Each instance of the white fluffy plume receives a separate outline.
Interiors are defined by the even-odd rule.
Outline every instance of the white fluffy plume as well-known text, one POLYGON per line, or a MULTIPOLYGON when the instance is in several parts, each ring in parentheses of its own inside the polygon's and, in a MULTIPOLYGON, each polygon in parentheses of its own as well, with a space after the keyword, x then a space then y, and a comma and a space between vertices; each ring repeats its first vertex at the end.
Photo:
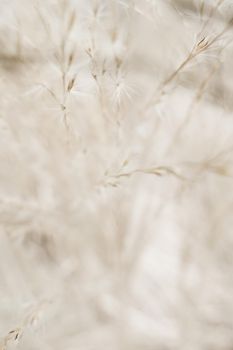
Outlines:
POLYGON ((232 230, 233 178, 232 59, 233 9, 231 0, 181 0, 0 0, 0 260, 0 349, 39 350, 233 350, 233 239, 232 230))

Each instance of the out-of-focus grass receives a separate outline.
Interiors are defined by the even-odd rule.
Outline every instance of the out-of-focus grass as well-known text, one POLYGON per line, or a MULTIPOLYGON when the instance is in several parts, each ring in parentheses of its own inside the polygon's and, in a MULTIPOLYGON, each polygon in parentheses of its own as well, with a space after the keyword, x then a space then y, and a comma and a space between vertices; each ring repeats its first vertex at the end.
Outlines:
POLYGON ((131 350, 179 349, 232 350, 233 304, 231 295, 233 290, 232 221, 232 155, 233 139, 231 66, 232 62, 232 1, 119 0, 59 1, 58 0, 0 1, 0 205, 0 320, 1 350, 11 349, 16 346, 20 349, 102 349, 131 350))

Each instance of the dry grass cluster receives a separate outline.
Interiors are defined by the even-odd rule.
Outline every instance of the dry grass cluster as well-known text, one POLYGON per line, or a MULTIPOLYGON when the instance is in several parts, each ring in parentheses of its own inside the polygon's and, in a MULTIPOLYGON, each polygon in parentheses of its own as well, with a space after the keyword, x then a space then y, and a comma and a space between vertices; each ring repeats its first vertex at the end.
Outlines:
POLYGON ((0 0, 0 258, 0 349, 49 350, 233 350, 233 237, 232 233, 233 185, 233 79, 232 70, 233 0, 0 0))

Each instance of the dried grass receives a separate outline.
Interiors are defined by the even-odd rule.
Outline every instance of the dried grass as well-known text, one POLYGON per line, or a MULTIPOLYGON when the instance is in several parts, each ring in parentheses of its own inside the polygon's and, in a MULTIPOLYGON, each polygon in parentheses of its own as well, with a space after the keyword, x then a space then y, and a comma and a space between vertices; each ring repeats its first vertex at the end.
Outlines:
POLYGON ((232 69, 232 3, 228 0, 78 0, 37 0, 5 1, 0 2, 0 85, 1 95, 0 142, 0 349, 53 349, 170 350, 231 350, 233 346, 233 294, 232 183, 233 172, 232 69))

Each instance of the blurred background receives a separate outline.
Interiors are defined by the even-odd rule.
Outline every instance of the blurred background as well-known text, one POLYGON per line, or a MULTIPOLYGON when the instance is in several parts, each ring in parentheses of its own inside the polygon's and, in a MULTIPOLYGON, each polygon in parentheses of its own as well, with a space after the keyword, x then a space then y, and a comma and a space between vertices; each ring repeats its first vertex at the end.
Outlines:
POLYGON ((233 3, 227 0, 0 0, 0 277, 0 349, 45 349, 90 350, 98 348, 116 350, 233 350, 233 238, 232 234, 233 182, 232 60, 233 56, 232 35, 233 3))

